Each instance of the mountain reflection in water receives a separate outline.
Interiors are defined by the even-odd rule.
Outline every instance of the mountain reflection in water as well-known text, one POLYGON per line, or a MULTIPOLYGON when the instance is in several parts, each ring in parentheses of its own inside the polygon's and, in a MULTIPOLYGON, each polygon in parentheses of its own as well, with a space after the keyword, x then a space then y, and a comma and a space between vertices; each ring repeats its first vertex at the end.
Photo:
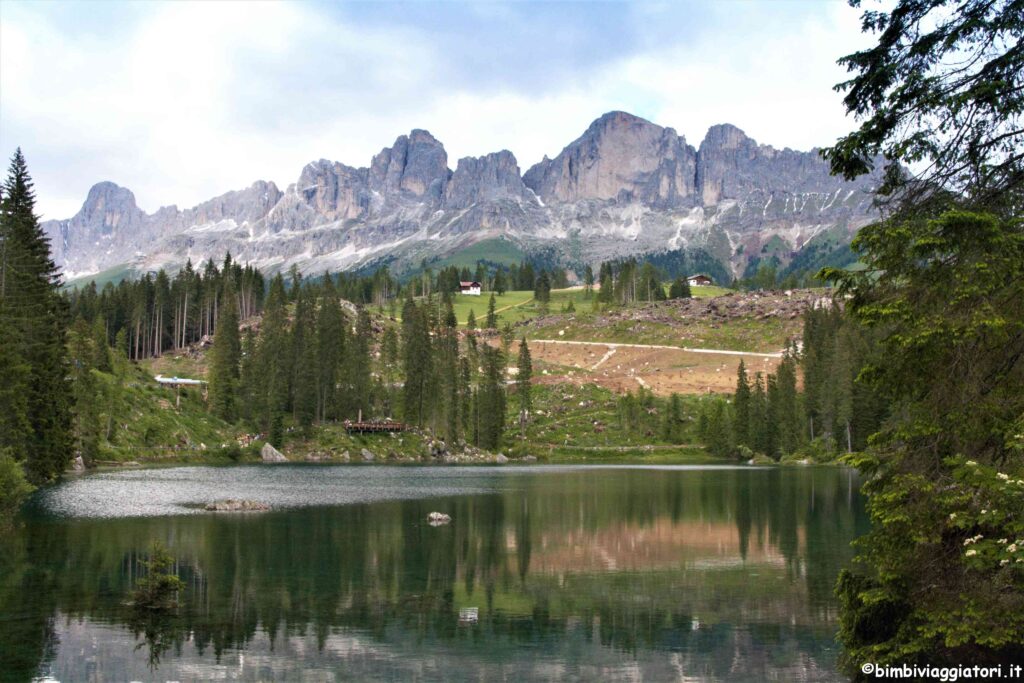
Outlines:
MULTIPOLYGON (((495 680, 837 680, 835 577, 853 554, 848 544, 868 526, 853 472, 828 468, 719 469, 487 468, 361 468, 288 466, 258 469, 266 500, 323 502, 325 482, 357 480, 370 491, 376 478, 399 499, 368 495, 370 502, 286 508, 260 514, 209 514, 108 518, 59 516, 61 487, 47 491, 0 561, 0 664, 12 681, 46 675, 61 680, 495 680), (126 603, 148 545, 158 539, 170 547, 186 586, 175 614, 143 619, 126 603), (452 515, 451 525, 431 527, 425 517, 433 509, 452 515), (477 607, 477 619, 460 618, 460 610, 477 607)), ((230 497, 236 477, 250 483, 253 468, 193 468, 190 478, 168 477, 164 485, 183 489, 151 495, 185 500, 195 477, 230 497)), ((138 500, 143 478, 105 475, 102 496, 121 486, 122 500, 138 500)), ((89 501, 78 482, 76 506, 89 501)))

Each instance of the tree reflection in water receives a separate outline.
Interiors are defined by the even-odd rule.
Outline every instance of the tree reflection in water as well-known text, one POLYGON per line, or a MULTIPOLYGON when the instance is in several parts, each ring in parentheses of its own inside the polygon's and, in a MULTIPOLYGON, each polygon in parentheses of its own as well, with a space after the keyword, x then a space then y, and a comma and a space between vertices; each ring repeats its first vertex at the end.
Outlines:
MULTIPOLYGON (((149 654, 149 664, 170 676, 179 661, 221 663, 226 653, 289 650, 308 640, 331 667, 352 663, 327 645, 342 635, 360 634, 390 653, 387 666, 439 657, 455 658, 470 673, 530 671, 541 662, 555 662, 564 672, 637 658, 705 679, 753 680, 788 666, 810 680, 834 678, 835 576, 851 557, 849 543, 867 524, 852 472, 834 469, 805 468, 760 470, 599 470, 503 474, 499 493, 238 515, 112 519, 31 519, 19 533, 0 579, 0 641, 23 679, 41 670, 77 679, 74 658, 65 655, 53 636, 71 638, 70 621, 126 626, 149 654), (144 620, 127 613, 122 600, 136 578, 139 554, 155 539, 163 542, 174 552, 185 587, 177 613, 144 620), (424 520, 432 509, 452 515, 452 525, 431 528, 424 520), (478 606, 479 621, 459 624, 459 610, 478 606)), ((106 677, 121 678, 124 671, 102 670, 106 677)))

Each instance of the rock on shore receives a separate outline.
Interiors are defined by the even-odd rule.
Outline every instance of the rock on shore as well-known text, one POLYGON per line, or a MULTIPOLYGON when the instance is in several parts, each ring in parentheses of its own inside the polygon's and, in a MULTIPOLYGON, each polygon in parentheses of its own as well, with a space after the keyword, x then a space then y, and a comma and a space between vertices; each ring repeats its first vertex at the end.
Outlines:
POLYGON ((263 462, 269 463, 288 462, 287 458, 269 443, 263 446, 261 450, 261 455, 263 462))

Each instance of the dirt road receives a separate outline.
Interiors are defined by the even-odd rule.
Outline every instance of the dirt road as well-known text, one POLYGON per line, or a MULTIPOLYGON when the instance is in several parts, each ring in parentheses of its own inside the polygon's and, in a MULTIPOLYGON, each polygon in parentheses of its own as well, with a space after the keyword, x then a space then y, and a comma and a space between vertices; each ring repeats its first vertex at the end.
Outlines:
POLYGON ((577 384, 594 383, 620 393, 645 388, 659 395, 667 395, 675 392, 685 394, 730 393, 735 390, 736 374, 740 360, 744 360, 751 378, 758 372, 774 372, 783 354, 744 352, 720 349, 684 348, 675 346, 557 340, 530 340, 531 354, 539 363, 534 375, 538 382, 549 384, 568 382, 577 384))

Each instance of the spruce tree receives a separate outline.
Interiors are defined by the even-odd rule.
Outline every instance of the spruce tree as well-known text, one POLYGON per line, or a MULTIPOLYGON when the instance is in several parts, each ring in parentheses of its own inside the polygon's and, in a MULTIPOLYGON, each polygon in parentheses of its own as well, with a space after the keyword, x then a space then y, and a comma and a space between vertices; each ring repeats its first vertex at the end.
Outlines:
POLYGON ((321 302, 317 318, 316 343, 317 385, 317 419, 322 422, 337 417, 337 386, 344 353, 344 333, 345 319, 340 306, 340 300, 330 274, 325 274, 321 297, 321 302))
POLYGON ((778 433, 778 447, 781 454, 786 455, 794 453, 803 441, 802 417, 797 391, 795 362, 791 355, 787 354, 777 369, 778 433))
POLYGON ((94 351, 93 364, 96 369, 102 372, 108 373, 112 371, 112 366, 110 354, 110 348, 105 323, 102 317, 97 316, 94 321, 91 329, 93 350, 94 351))
POLYGON ((413 302, 411 298, 406 301, 401 319, 403 324, 402 337, 403 367, 405 380, 403 391, 404 418, 409 423, 422 426, 427 416, 426 409, 429 398, 427 394, 429 385, 431 370, 431 343, 428 326, 423 310, 413 302))
POLYGON ((295 421, 303 427, 309 427, 317 418, 317 398, 319 394, 316 327, 316 315, 310 288, 306 286, 296 293, 296 312, 292 330, 293 362, 292 393, 292 410, 295 421))
POLYGON ((100 395, 100 387, 93 373, 95 353, 92 340, 91 329, 84 319, 79 318, 72 327, 69 337, 70 357, 72 374, 73 402, 72 406, 73 424, 74 453, 82 458, 85 465, 91 467, 98 458, 100 442, 100 422, 99 417, 100 395))
POLYGON ((734 396, 734 433, 737 446, 750 447, 751 443, 750 435, 751 415, 751 391, 744 362, 741 358, 738 369, 736 390, 734 396))
POLYGON ((681 441, 682 419, 682 410, 681 399, 679 394, 673 392, 668 399, 662 425, 661 435, 663 440, 673 443, 677 443, 681 441))
POLYGON ((477 324, 475 314, 472 308, 468 313, 466 325, 468 330, 474 330, 477 328, 477 324))
POLYGON ((670 286, 668 298, 673 299, 691 298, 692 294, 688 280, 682 277, 676 277, 670 286))
POLYGON ((483 448, 493 450, 500 447, 505 425, 505 415, 504 366, 503 357, 499 350, 485 343, 481 349, 483 371, 477 397, 477 405, 479 426, 478 445, 483 448))
POLYGON ((257 352, 258 360, 254 369, 261 379, 257 401, 259 405, 259 423, 262 429, 270 434, 271 443, 280 448, 283 435, 283 415, 288 405, 291 374, 291 341, 287 326, 287 297, 282 276, 278 274, 271 282, 261 326, 257 352))
POLYGON ((360 306, 357 310, 355 329, 345 360, 346 366, 346 382, 350 392, 352 403, 349 408, 351 417, 355 420, 361 411, 365 418, 371 414, 373 388, 372 381, 372 362, 371 355, 372 331, 369 313, 364 307, 360 306))
POLYGON ((516 392, 518 401, 521 436, 525 439, 527 425, 532 407, 532 360, 525 336, 520 341, 517 363, 516 392))
POLYGON ((486 329, 497 329, 496 299, 493 293, 492 293, 489 300, 486 319, 486 329))
POLYGON ((211 351, 209 382, 209 405, 212 412, 225 421, 232 422, 238 418, 238 387, 240 375, 241 347, 238 325, 238 303, 233 282, 228 278, 219 305, 219 318, 211 351))
POLYGON ((547 272, 542 270, 536 281, 534 289, 534 296, 540 305, 540 309, 542 313, 546 313, 550 302, 551 280, 547 272))
MULTIPOLYGON (((65 303, 59 292, 61 278, 49 252, 49 241, 42 230, 35 212, 35 196, 25 160, 19 148, 13 157, 0 201, 0 330, 4 335, 3 345, 11 346, 0 383, 10 381, 7 391, 19 391, 23 396, 28 432, 9 436, 6 440, 18 445, 23 450, 13 452, 13 457, 23 463, 29 480, 36 484, 50 481, 66 468, 71 458, 72 434, 71 402, 73 389, 68 380, 69 372, 65 342, 67 325, 67 315, 65 303), (28 367, 27 375, 17 369, 28 367)), ((21 410, 20 406, 0 405, 0 413, 21 410)))
POLYGON ((751 398, 750 421, 750 445, 754 451, 767 455, 769 448, 769 440, 767 427, 768 411, 764 375, 758 371, 755 375, 754 389, 751 398))

